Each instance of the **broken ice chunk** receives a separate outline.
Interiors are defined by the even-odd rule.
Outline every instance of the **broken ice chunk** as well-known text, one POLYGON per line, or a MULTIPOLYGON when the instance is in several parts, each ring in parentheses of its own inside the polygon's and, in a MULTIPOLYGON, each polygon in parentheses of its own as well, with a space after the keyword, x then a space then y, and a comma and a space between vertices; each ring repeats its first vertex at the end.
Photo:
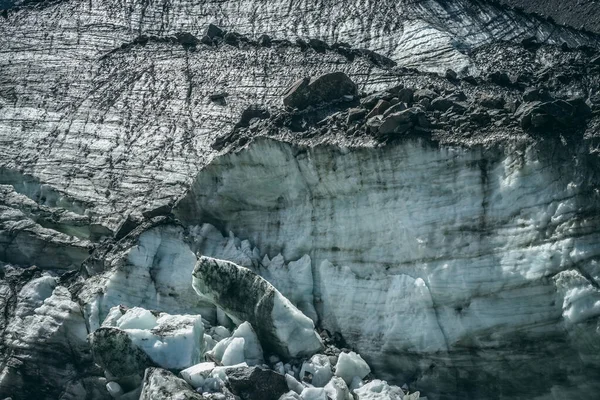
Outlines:
POLYGON ((359 377, 361 380, 371 372, 370 368, 360 355, 354 352, 349 353, 342 353, 340 354, 337 362, 335 375, 343 378, 346 383, 349 384, 353 381, 354 377, 359 377))

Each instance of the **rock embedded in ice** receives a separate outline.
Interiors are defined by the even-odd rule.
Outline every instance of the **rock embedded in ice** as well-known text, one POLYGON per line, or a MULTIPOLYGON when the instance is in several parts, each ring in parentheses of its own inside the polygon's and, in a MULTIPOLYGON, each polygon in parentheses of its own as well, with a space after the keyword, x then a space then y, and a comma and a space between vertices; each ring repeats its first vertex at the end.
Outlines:
POLYGON ((180 373, 184 380, 188 383, 194 388, 198 388, 203 386, 205 379, 209 377, 216 365, 215 363, 211 362, 204 362, 192 366, 181 371, 180 373))
POLYGON ((289 390, 284 376, 271 370, 258 367, 249 367, 247 368, 241 368, 229 369, 226 371, 228 380, 228 386, 233 394, 239 396, 244 400, 260 399, 263 400, 278 400, 280 396, 289 390))
POLYGON ((342 378, 348 384, 352 383, 354 377, 358 377, 361 379, 365 378, 371 371, 370 367, 368 365, 362 358, 360 355, 354 352, 350 352, 348 353, 340 353, 336 367, 335 375, 342 378))
POLYGON ((305 388, 300 396, 304 400, 328 400, 327 392, 322 388, 305 388))
POLYGON ((343 379, 339 377, 335 376, 327 383, 324 388, 328 395, 331 400, 353 400, 353 397, 347 385, 343 379))
POLYGON ((285 358, 291 358, 303 356, 310 356, 323 348, 321 341, 314 329, 314 323, 302 313, 268 282, 247 268, 241 267, 229 262, 200 256, 193 273, 193 287, 199 295, 226 311, 230 316, 239 321, 249 321, 255 330, 263 346, 285 358))
POLYGON ((164 369, 158 368, 148 368, 145 371, 141 394, 138 400, 204 400, 204 397, 187 384, 183 379, 179 378, 172 373, 164 369))
POLYGON ((300 373, 300 379, 305 380, 308 373, 313 378, 307 381, 316 387, 324 387, 330 380, 333 375, 331 365, 328 356, 321 354, 315 354, 310 360, 303 363, 300 373))
MULTIPOLYGON (((376 379, 365 384, 361 387, 353 391, 358 398, 358 400, 405 400, 405 395, 401 388, 395 386, 391 386, 385 381, 376 379)), ((414 399, 418 399, 420 397, 417 391, 414 399)), ((413 400, 412 396, 409 400, 413 400)))

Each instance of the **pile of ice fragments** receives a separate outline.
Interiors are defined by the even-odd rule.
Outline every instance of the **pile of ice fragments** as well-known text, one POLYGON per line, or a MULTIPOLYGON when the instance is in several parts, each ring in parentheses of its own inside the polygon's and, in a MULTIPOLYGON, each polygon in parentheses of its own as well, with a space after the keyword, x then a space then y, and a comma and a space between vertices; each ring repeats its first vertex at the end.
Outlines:
POLYGON ((410 400, 419 398, 419 392, 409 393, 406 386, 401 388, 373 378, 370 368, 360 355, 342 346, 343 339, 324 330, 318 334, 311 319, 307 317, 265 280, 248 269, 228 262, 200 256, 193 273, 193 286, 200 296, 211 301, 228 316, 220 321, 230 321, 229 327, 212 325, 200 315, 173 315, 137 307, 116 306, 111 308, 100 327, 90 335, 94 360, 103 369, 107 382, 106 388, 115 399, 196 399, 289 400, 294 399, 317 400, 352 400, 357 399, 410 400), (230 302, 227 296, 234 293, 237 302, 230 302))

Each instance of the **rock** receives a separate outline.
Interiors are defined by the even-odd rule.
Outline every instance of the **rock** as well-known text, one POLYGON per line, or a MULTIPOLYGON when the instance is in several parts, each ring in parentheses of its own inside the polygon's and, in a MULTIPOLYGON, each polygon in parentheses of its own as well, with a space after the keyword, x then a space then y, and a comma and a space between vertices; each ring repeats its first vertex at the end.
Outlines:
POLYGON ((395 133, 403 133, 417 120, 418 112, 415 108, 410 108, 402 111, 390 114, 384 118, 380 127, 379 128, 379 133, 383 135, 387 135, 395 133))
POLYGON ((145 352, 134 345, 130 337, 122 330, 110 327, 103 327, 98 329, 91 334, 91 343, 95 362, 99 364, 102 368, 110 372, 111 375, 121 378, 136 375, 142 376, 147 368, 155 365, 145 352))
POLYGON ((431 103, 431 108, 434 110, 442 111, 442 112, 446 111, 456 104, 451 100, 447 98, 440 97, 436 97, 431 103))
POLYGON ((360 100, 360 104, 364 107, 368 109, 370 109, 376 105, 379 101, 384 100, 390 100, 393 96, 391 93, 387 92, 379 92, 371 94, 365 97, 360 100))
POLYGON ((199 41, 195 36, 188 32, 180 32, 174 36, 178 39, 177 40, 183 47, 188 48, 195 48, 199 41))
POLYGON ((447 69, 445 73, 446 80, 447 79, 452 81, 457 79, 458 78, 458 74, 453 70, 451 69, 447 69))
POLYGON ((239 46, 240 39, 239 34, 238 34, 234 32, 227 32, 223 37, 223 41, 227 44, 231 45, 236 47, 239 46))
POLYGON ((143 217, 147 219, 151 219, 158 216, 163 216, 170 215, 172 210, 172 205, 170 204, 162 204, 146 210, 142 212, 143 217))
POLYGON ((492 82, 500 86, 507 87, 512 85, 510 78, 507 73, 498 71, 496 71, 488 75, 488 79, 492 82))
POLYGON ((482 126, 490 123, 491 119, 490 115, 486 112, 482 110, 478 110, 474 112, 473 112, 469 115, 469 119, 475 123, 482 126))
POLYGON ((226 92, 218 92, 210 95, 209 94, 209 99, 214 102, 218 102, 223 100, 230 95, 226 92))
POLYGON ((336 367, 335 376, 341 377, 347 384, 351 383, 354 377, 358 377, 361 379, 365 378, 371 371, 370 367, 368 365, 362 358, 360 355, 354 352, 340 353, 336 367))
POLYGON ((258 44, 263 47, 271 47, 272 41, 271 37, 268 35, 264 34, 258 37, 258 44))
POLYGON ((115 240, 120 240, 135 229, 141 222, 139 219, 130 214, 122 222, 115 232, 115 240))
POLYGON ((598 55, 594 57, 590 60, 590 64, 595 65, 600 65, 600 55, 598 55))
POLYGON ((485 96, 480 97, 479 102, 483 107, 494 109, 500 109, 504 108, 505 102, 504 98, 500 96, 487 95, 485 96))
POLYGON ((328 44, 322 40, 313 38, 308 41, 308 46, 314 49, 315 51, 323 53, 330 48, 328 44))
POLYGON ((526 88, 523 95, 523 99, 525 102, 540 101, 551 101, 552 98, 546 89, 542 88, 526 88))
POLYGON ((258 105, 249 105, 242 113, 239 121, 236 125, 236 127, 248 127, 253 119, 267 119, 271 116, 268 110, 262 106, 258 105))
POLYGON ((301 380, 306 381, 317 387, 324 387, 329 381, 333 375, 330 362, 328 356, 320 354, 315 354, 310 360, 303 363, 300 373, 301 380), (305 378, 309 373, 312 378, 308 382, 305 378))
POLYGON ((300 109, 304 109, 312 105, 316 105, 337 100, 346 95, 356 95, 357 91, 357 87, 344 72, 334 72, 321 75, 313 79, 304 78, 297 82, 289 89, 286 92, 283 99, 283 104, 288 107, 300 109))
POLYGON ((390 114, 405 110, 408 108, 406 104, 407 103, 398 102, 400 103, 395 104, 390 107, 382 114, 383 118, 386 118, 390 114))
POLYGON ((409 88, 402 88, 397 92, 396 97, 398 97, 399 101, 407 104, 411 104, 413 101, 414 90, 409 88))
POLYGON ((173 373, 161 368, 149 368, 145 370, 142 389, 139 400, 200 400, 205 400, 203 396, 192 389, 183 379, 176 377, 173 373))
POLYGON ((217 38, 221 38, 223 37, 225 33, 222 29, 215 25, 211 23, 212 24, 209 24, 205 32, 205 36, 206 36, 212 40, 213 39, 217 38))
POLYGON ((238 396, 243 400, 253 400, 257 399, 266 400, 278 400, 283 394, 288 392, 288 387, 284 376, 271 370, 258 367, 249 367, 247 368, 238 368, 227 370, 228 387, 234 395, 238 396))
POLYGON ((390 106, 389 102, 385 100, 379 100, 372 110, 371 111, 367 116, 366 119, 370 118, 374 116, 383 114, 390 106))
POLYGON ((314 329, 313 321, 304 315, 267 281, 250 270, 225 261, 212 259, 207 257, 199 257, 192 275, 193 279, 192 286, 199 295, 224 310, 229 316, 238 321, 248 321, 256 331, 263 348, 273 352, 284 358, 293 358, 303 356, 310 356, 323 348, 321 341, 314 329))
POLYGON ((206 35, 203 35, 201 39, 200 38, 200 42, 206 45, 211 46, 214 44, 213 40, 210 36, 206 35))
POLYGON ((350 124, 354 122, 362 120, 366 116, 367 112, 368 111, 363 108, 351 108, 348 112, 348 116, 346 122, 348 124, 350 124))
POLYGON ((413 99, 415 102, 419 102, 421 100, 426 98, 430 100, 430 101, 434 99, 439 97, 439 94, 431 90, 427 89, 420 89, 415 91, 413 95, 413 99))

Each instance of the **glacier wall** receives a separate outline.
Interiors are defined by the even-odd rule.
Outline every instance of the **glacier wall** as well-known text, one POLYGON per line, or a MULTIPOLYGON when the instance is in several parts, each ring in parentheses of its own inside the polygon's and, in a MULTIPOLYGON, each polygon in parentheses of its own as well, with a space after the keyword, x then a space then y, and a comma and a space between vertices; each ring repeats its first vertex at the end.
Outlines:
POLYGON ((599 387, 596 353, 600 347, 599 243, 600 238, 598 176, 593 158, 550 140, 533 145, 508 145, 502 149, 439 147, 416 139, 381 148, 348 149, 331 146, 304 147, 260 138, 242 150, 218 157, 198 175, 188 194, 175 208, 176 216, 189 226, 207 222, 246 241, 244 253, 250 258, 282 256, 287 262, 310 256, 315 307, 322 327, 338 332, 367 359, 377 373, 395 382, 411 381, 434 398, 489 398, 495 390, 499 398, 558 398, 576 393, 581 398, 593 398, 599 387))

